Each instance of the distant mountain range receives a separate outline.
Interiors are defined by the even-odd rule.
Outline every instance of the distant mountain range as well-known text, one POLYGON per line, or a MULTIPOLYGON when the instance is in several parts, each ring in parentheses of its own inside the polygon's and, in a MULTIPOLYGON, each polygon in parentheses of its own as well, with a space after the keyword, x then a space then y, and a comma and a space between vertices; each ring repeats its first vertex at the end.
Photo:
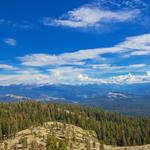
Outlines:
POLYGON ((95 106, 100 107, 106 109, 110 111, 117 111, 129 114, 140 115, 149 115, 150 113, 150 84, 146 83, 148 84, 130 84, 132 85, 127 84, 123 85, 109 84, 103 84, 99 85, 95 84, 81 85, 48 85, 44 86, 28 85, 18 85, 4 86, 0 86, 0 102, 10 102, 26 100, 30 100, 49 101, 67 103, 77 103, 82 105, 95 106))

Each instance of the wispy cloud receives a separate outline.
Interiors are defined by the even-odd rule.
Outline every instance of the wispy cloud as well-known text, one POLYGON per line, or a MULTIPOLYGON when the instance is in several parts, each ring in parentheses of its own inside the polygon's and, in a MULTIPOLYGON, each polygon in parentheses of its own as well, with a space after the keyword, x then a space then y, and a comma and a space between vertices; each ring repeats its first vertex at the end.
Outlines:
POLYGON ((111 6, 112 7, 116 9, 120 9, 124 8, 125 9, 130 9, 128 8, 133 9, 137 9, 141 8, 143 9, 148 7, 148 3, 147 5, 146 1, 142 0, 95 0, 95 1, 94 3, 99 6, 107 8, 111 6))
POLYGON ((4 43, 11 46, 16 46, 17 42, 14 38, 7 38, 3 40, 4 43))
POLYGON ((139 52, 144 52, 140 55, 149 55, 150 53, 150 34, 144 34, 146 35, 141 35, 139 36, 126 38, 125 41, 122 42, 112 47, 108 48, 100 48, 84 50, 80 50, 75 52, 69 53, 64 53, 59 55, 41 54, 34 54, 28 55, 21 57, 19 57, 19 59, 22 63, 22 65, 29 66, 41 66, 56 65, 60 66, 61 65, 81 65, 85 64, 86 61, 94 60, 97 63, 102 62, 100 63, 105 62, 106 58, 103 57, 103 54, 119 54, 121 58, 122 57, 129 57, 133 55, 139 55, 139 52))
POLYGON ((112 30, 112 25, 114 28, 114 24, 121 23, 135 24, 142 25, 144 21, 148 23, 149 17, 146 17, 147 11, 148 13, 149 5, 143 0, 95 0, 91 2, 78 7, 71 10, 67 12, 65 12, 59 16, 54 18, 48 17, 44 17, 43 20, 43 25, 48 26, 57 26, 73 28, 86 30, 87 31, 95 29, 98 30, 102 31, 106 30, 108 31, 111 27, 111 32, 112 30))
MULTIPOLYGON (((41 54, 37 54, 27 55, 23 57, 19 57, 19 61, 20 60, 22 61, 22 65, 29 66, 40 66, 57 65, 82 65, 84 64, 84 60, 92 59, 94 58, 98 60, 104 60, 98 56, 100 53, 104 53, 102 51, 102 49, 91 49, 89 50, 82 50, 71 53, 65 53, 58 55, 41 54)), ((110 51, 109 48, 108 51, 110 51)), ((106 50, 105 48, 104 50, 106 50)))
POLYGON ((126 37, 126 41, 118 45, 120 47, 123 49, 128 50, 128 53, 122 56, 125 56, 123 57, 137 56, 146 55, 150 55, 150 34, 143 34, 145 35, 131 37, 127 38, 126 37))
POLYGON ((0 19, 0 25, 7 25, 11 24, 11 21, 10 20, 0 19))
POLYGON ((95 70, 101 70, 101 73, 98 74, 104 74, 108 73, 111 74, 113 73, 118 74, 123 73, 123 74, 131 72, 139 72, 137 71, 141 72, 145 72, 148 68, 149 70, 150 66, 146 64, 137 64, 123 65, 125 66, 121 65, 117 65, 105 64, 95 64, 97 65, 92 65, 88 67, 92 67, 94 71, 95 70))
MULTIPOLYGON (((0 64, 0 68, 9 70, 11 72, 8 74, 0 74, 0 84, 6 85, 11 84, 38 84, 42 85, 47 84, 88 84, 92 83, 101 84, 105 83, 105 84, 109 83, 116 84, 126 84, 141 83, 150 82, 150 72, 149 74, 150 67, 149 63, 143 63, 140 61, 137 63, 128 62, 124 65, 115 64, 113 61, 109 61, 109 57, 102 55, 106 54, 117 55, 122 61, 127 59, 124 55, 130 55, 127 57, 131 57, 133 52, 141 51, 145 52, 149 51, 150 47, 150 34, 143 35, 137 36, 127 38, 122 42, 112 47, 106 48, 100 48, 76 51, 71 53, 63 53, 58 55, 42 54, 35 54, 27 55, 18 58, 20 61, 18 70, 14 70, 13 66, 5 65, 0 64)), ((113 57, 114 61, 116 60, 116 57, 113 57)))
POLYGON ((0 64, 0 69, 7 70, 17 70, 19 69, 10 65, 4 64, 0 64))
POLYGON ((4 25, 6 27, 11 27, 15 29, 32 29, 34 25, 31 23, 27 21, 22 21, 16 22, 12 20, 0 19, 0 25, 4 25))
POLYGON ((103 10, 102 8, 90 6, 84 6, 77 9, 72 10, 61 16, 57 19, 52 19, 47 17, 43 19, 43 24, 49 26, 64 26, 74 28, 82 28, 95 27, 99 27, 103 25, 104 23, 119 22, 124 22, 129 21, 135 18, 139 15, 140 11, 138 9, 128 10, 118 10, 120 11, 103 10))

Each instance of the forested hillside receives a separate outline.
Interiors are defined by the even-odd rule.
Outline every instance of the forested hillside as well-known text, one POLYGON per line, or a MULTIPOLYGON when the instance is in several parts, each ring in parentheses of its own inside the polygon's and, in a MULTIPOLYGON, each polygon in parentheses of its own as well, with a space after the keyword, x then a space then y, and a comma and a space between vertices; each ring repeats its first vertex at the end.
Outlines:
POLYGON ((92 108, 82 107, 74 105, 47 103, 36 102, 28 101, 29 102, 9 103, 4 103, 0 104, 0 140, 6 139, 10 137, 15 137, 16 133, 21 130, 26 129, 32 126, 36 126, 41 125, 45 122, 50 121, 59 121, 59 122, 72 124, 83 128, 84 129, 93 130, 96 132, 98 139, 106 144, 122 146, 131 145, 142 145, 150 143, 150 118, 131 117, 123 116, 119 114, 112 113, 106 112, 96 108, 92 108))

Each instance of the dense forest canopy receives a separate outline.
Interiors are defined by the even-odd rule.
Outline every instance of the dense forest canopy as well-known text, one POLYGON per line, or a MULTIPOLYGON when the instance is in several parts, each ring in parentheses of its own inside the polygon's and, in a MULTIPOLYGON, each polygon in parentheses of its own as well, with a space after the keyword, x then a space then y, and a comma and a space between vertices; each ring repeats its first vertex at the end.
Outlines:
POLYGON ((57 121, 72 124, 84 128, 82 129, 94 130, 96 133, 99 140, 104 142, 105 144, 109 144, 122 146, 131 145, 139 145, 150 144, 150 117, 145 118, 137 117, 129 117, 114 113, 110 113, 96 108, 91 108, 83 107, 75 105, 63 104, 47 103, 28 101, 27 102, 9 103, 0 103, 0 140, 3 140, 15 136, 16 132, 28 128, 32 126, 37 126, 47 121, 57 121))

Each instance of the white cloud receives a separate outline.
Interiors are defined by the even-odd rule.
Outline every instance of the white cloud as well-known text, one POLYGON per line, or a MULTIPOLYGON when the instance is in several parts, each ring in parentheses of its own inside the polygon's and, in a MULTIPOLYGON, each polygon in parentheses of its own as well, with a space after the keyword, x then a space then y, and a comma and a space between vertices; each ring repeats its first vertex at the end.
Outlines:
POLYGON ((17 85, 21 84, 28 85, 35 85, 33 84, 37 85, 44 84, 48 83, 45 81, 49 81, 49 76, 47 74, 43 73, 36 69, 32 68, 20 68, 17 70, 13 71, 13 75, 11 72, 8 74, 0 74, 0 85, 6 86, 14 84, 17 85))
POLYGON ((33 85, 32 84, 38 85, 53 84, 81 84, 79 77, 84 71, 83 69, 68 67, 59 67, 61 68, 48 69, 46 74, 35 69, 21 69, 14 74, 4 74, 6 75, 0 74, 0 85, 4 85, 19 84, 33 85))
POLYGON ((117 45, 125 49, 134 49, 132 50, 137 49, 143 49, 143 48, 147 50, 149 49, 150 38, 150 34, 145 34, 143 35, 130 37, 126 38, 125 42, 124 42, 120 44, 117 45))
MULTIPOLYGON (((78 58, 78 54, 79 53, 75 54, 76 52, 74 53, 66 53, 59 55, 55 55, 43 54, 39 54, 27 55, 23 57, 19 57, 19 60, 21 60, 23 65, 28 66, 39 66, 56 65, 62 65, 66 64, 77 65, 82 65, 85 63, 79 61, 86 58, 83 57, 85 56, 79 56, 78 58)), ((87 58, 91 57, 89 56, 85 57, 87 58)))
POLYGON ((81 81, 88 81, 89 79, 89 77, 85 75, 80 74, 78 77, 81 81))
POLYGON ((111 53, 118 54, 122 55, 122 57, 129 57, 135 55, 150 55, 150 34, 146 34, 144 35, 134 37, 126 38, 125 41, 119 44, 109 48, 99 48, 93 49, 81 50, 70 53, 65 53, 58 55, 40 54, 33 54, 24 56, 19 58, 19 60, 21 60, 23 65, 30 66, 38 66, 57 65, 82 65, 86 62, 83 61, 89 60, 93 60, 101 63, 107 59, 102 57, 103 54, 111 53))
POLYGON ((7 38, 3 40, 4 43, 11 46, 16 46, 17 43, 15 39, 13 38, 7 38))
POLYGON ((136 50, 124 56, 125 57, 135 56, 139 56, 150 55, 150 51, 147 50, 146 52, 144 48, 143 50, 136 50))
POLYGON ((146 55, 150 55, 150 34, 146 34, 138 36, 137 36, 126 38, 125 42, 122 43, 117 45, 117 47, 119 47, 126 50, 128 53, 124 55, 124 57, 137 56, 146 55))
POLYGON ((26 85, 41 84, 46 83, 43 81, 47 80, 47 76, 43 74, 19 74, 11 75, 13 74, 6 75, 2 75, 1 73, 0 78, 0 85, 6 86, 14 84, 17 85, 22 84, 26 85))
POLYGON ((0 69, 7 70, 16 70, 19 69, 10 65, 4 64, 0 64, 0 69))
POLYGON ((147 71, 147 76, 150 76, 150 71, 147 71))
MULTIPOLYGON (((129 64, 124 66, 122 65, 118 65, 112 62, 108 61, 108 58, 103 59, 103 54, 111 53, 112 54, 116 54, 120 56, 128 54, 130 57, 133 52, 137 52, 141 51, 150 52, 150 34, 146 34, 139 36, 126 38, 125 41, 121 42, 121 43, 109 48, 100 48, 76 51, 71 53, 63 53, 58 55, 42 54, 33 54, 24 56, 18 58, 21 62, 22 66, 11 75, 11 73, 9 74, 2 75, 0 80, 1 84, 7 83, 26 84, 24 83, 33 84, 81 84, 96 83, 100 84, 105 83, 114 83, 118 84, 129 83, 127 84, 137 83, 150 82, 150 75, 149 71, 150 69, 150 65, 139 62, 140 63, 131 64, 129 61, 129 64), (109 76, 104 76, 107 74, 109 76)), ((14 69, 10 66, 0 64, 1 69, 13 70, 14 69)), ((115 57, 113 57, 114 61, 115 63, 115 57)), ((122 56, 121 59, 125 59, 122 56)))
POLYGON ((27 55, 23 57, 19 57, 19 60, 21 60, 23 65, 28 66, 38 66, 55 65, 65 65, 69 64, 74 65, 83 65, 85 60, 92 60, 94 59, 98 61, 104 61, 105 59, 99 56, 102 54, 109 53, 115 53, 123 51, 124 50, 118 47, 113 47, 111 48, 100 48, 84 50, 80 50, 75 52, 69 53, 65 53, 58 55, 41 54, 37 54, 27 55))
POLYGON ((133 71, 131 72, 135 72, 139 71, 139 68, 141 72, 143 72, 148 68, 150 68, 150 66, 146 64, 133 64, 121 66, 108 64, 95 64, 97 65, 93 64, 95 65, 89 65, 89 67, 91 67, 96 70, 101 70, 103 74, 106 73, 122 73, 120 72, 124 73, 129 72, 133 71))
POLYGON ((111 6, 117 8, 115 9, 124 8, 128 8, 132 9, 141 8, 141 7, 143 8, 147 8, 148 6, 148 5, 145 1, 141 0, 94 0, 96 1, 96 5, 103 6, 101 7, 106 7, 106 8, 111 6))
POLYGON ((133 64, 126 67, 133 68, 141 68, 147 66, 146 64, 133 64))
POLYGON ((133 19, 139 15, 140 11, 136 9, 130 10, 123 10, 117 11, 105 10, 101 8, 92 6, 83 6, 81 7, 73 10, 68 12, 68 13, 63 15, 57 19, 52 19, 47 17, 43 19, 43 24, 49 26, 49 25, 52 26, 52 25, 57 26, 65 26, 75 28, 81 28, 94 27, 98 27, 102 25, 103 23, 112 22, 122 22, 129 21, 133 19))
POLYGON ((62 68, 58 68, 50 70, 49 69, 49 73, 45 74, 45 73, 30 71, 29 73, 28 71, 25 73, 20 71, 19 74, 12 74, 6 75, 0 74, 0 85, 4 85, 5 86, 13 84, 20 85, 18 84, 31 85, 45 85, 50 84, 48 85, 55 84, 62 84, 71 85, 90 84, 127 84, 142 83, 146 83, 150 82, 150 76, 149 72, 145 72, 147 73, 143 75, 134 75, 130 73, 125 75, 120 75, 107 78, 93 78, 86 74, 85 70, 80 69, 76 68, 66 67, 60 67, 62 68))

